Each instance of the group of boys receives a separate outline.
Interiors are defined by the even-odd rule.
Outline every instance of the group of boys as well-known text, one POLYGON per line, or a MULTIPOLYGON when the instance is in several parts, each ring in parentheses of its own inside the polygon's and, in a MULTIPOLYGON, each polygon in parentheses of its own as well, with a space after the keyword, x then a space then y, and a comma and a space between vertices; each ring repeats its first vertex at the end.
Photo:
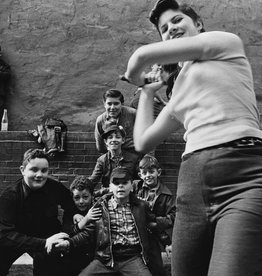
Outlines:
POLYGON ((116 90, 109 90, 104 95, 105 114, 98 117, 95 131, 96 141, 100 149, 104 147, 108 150, 97 159, 95 168, 91 176, 77 176, 70 186, 70 190, 48 176, 49 162, 48 158, 42 150, 36 149, 31 149, 26 152, 20 169, 23 176, 15 185, 6 189, 0 197, 0 276, 7 275, 10 267, 17 257, 27 251, 32 257, 34 262, 34 276, 72 275, 153 275, 158 276, 165 275, 161 253, 165 247, 171 244, 171 236, 175 215, 175 199, 171 192, 160 180, 161 169, 156 157, 147 154, 140 160, 137 173, 137 162, 140 155, 135 152, 130 134, 133 130, 133 123, 127 120, 130 115, 133 119, 133 111, 127 116, 129 109, 122 106, 123 100, 122 94, 116 90), (58 218, 58 206, 62 207, 64 212, 62 225, 58 218), (101 181, 102 186, 101 193, 94 192, 94 187, 101 181), (120 119, 123 114, 125 119, 120 119), (139 181, 136 176, 140 177, 139 181))

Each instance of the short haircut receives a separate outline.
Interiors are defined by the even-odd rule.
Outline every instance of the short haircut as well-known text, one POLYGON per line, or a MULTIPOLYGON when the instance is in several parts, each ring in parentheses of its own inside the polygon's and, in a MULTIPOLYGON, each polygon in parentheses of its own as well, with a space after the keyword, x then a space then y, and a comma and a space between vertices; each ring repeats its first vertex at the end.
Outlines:
POLYGON ((106 91, 103 95, 103 101, 105 102, 108 97, 117 98, 119 98, 120 101, 123 105, 124 101, 124 97, 123 95, 119 90, 115 89, 110 89, 106 91))
POLYGON ((160 166, 158 160, 153 156, 149 154, 146 154, 141 160, 139 163, 139 169, 160 169, 160 166))
POLYGON ((22 166, 26 167, 25 166, 30 162, 30 160, 37 158, 43 158, 47 160, 49 164, 49 160, 50 162, 48 155, 41 149, 37 149, 39 148, 35 149, 31 148, 29 149, 24 153, 22 162, 22 166))
POLYGON ((85 190, 85 189, 89 191, 92 196, 94 189, 94 185, 92 181, 87 177, 82 175, 79 175, 78 177, 77 175, 71 184, 70 186, 70 190, 72 193, 75 189, 80 191, 85 190))
POLYGON ((204 26, 203 22, 201 18, 195 11, 192 7, 186 4, 183 4, 179 5, 177 1, 173 0, 158 0, 155 5, 153 9, 151 11, 149 16, 149 20, 155 25, 158 31, 159 31, 158 27, 159 19, 162 13, 170 9, 173 10, 178 10, 190 17, 193 21, 194 22, 201 22, 202 26, 203 26, 200 32, 205 32, 204 26))

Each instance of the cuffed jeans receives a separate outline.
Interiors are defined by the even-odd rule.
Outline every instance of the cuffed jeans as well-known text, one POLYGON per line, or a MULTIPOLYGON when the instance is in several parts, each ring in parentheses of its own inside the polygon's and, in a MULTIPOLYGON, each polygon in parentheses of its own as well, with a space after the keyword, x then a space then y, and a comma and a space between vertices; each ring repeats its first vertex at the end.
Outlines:
POLYGON ((182 161, 178 179, 177 202, 177 214, 173 231, 172 252, 172 276, 243 276, 262 275, 262 146, 253 146, 251 147, 244 147, 208 149, 197 152, 185 157, 182 161))

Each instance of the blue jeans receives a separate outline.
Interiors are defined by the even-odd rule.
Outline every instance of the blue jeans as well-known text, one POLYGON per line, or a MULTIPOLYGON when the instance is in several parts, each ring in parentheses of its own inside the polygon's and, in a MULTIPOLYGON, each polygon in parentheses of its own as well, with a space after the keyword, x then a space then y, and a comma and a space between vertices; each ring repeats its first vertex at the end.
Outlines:
POLYGON ((103 263, 96 259, 91 262, 79 275, 80 276, 99 276, 97 275, 104 276, 108 275, 135 276, 151 276, 151 274, 140 256, 135 256, 131 258, 126 260, 117 262, 113 268, 105 266, 103 263))
POLYGON ((197 152, 185 157, 182 161, 178 179, 177 202, 177 214, 173 231, 172 252, 172 275, 177 276, 241 276, 262 275, 262 147, 257 145, 252 147, 243 147, 208 149, 197 152))

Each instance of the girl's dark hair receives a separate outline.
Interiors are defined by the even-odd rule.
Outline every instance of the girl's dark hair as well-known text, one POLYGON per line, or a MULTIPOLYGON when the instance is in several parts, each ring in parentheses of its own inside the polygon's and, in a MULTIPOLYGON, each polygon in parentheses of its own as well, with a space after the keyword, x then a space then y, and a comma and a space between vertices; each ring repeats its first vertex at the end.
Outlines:
POLYGON ((22 162, 22 166, 26 167, 25 166, 30 162, 30 160, 37 158, 43 158, 47 160, 49 164, 49 158, 47 154, 41 149, 36 149, 30 148, 32 149, 29 149, 24 153, 22 162))
POLYGON ((173 86, 176 79, 180 71, 180 68, 177 63, 173 64, 170 64, 162 65, 162 69, 169 74, 168 80, 166 81, 167 87, 166 92, 166 96, 168 100, 171 98, 173 86))
POLYGON ((177 1, 173 0, 158 0, 155 5, 153 9, 151 11, 149 16, 149 20, 156 26, 157 30, 159 30, 158 27, 159 17, 160 19, 161 14, 167 10, 171 9, 172 10, 178 10, 190 17, 194 22, 201 22, 203 28, 199 31, 201 32, 205 32, 204 25, 202 20, 200 16, 196 13, 192 7, 186 4, 183 4, 179 5, 177 1))
POLYGON ((94 186, 93 183, 88 177, 82 175, 76 176, 70 186, 70 190, 72 193, 75 189, 80 191, 85 190, 85 189, 89 191, 92 196, 94 190, 94 186))
MULTIPOLYGON (((173 10, 178 10, 190 17, 193 21, 194 22, 199 22, 202 24, 202 28, 199 32, 205 32, 204 25, 202 20, 198 14, 196 13, 192 7, 186 4, 183 4, 179 5, 178 1, 172 0, 158 0, 155 5, 153 9, 151 11, 149 16, 149 20, 154 24, 158 31, 159 31, 158 25, 159 21, 159 19, 162 13, 170 9, 173 10)), ((178 64, 168 64, 166 65, 162 65, 163 70, 170 74, 170 76, 168 79, 167 84, 166 95, 168 99, 169 100, 171 96, 174 82, 178 75, 180 70, 178 64)))
POLYGON ((120 101, 123 105, 124 101, 124 97, 123 95, 119 90, 115 89, 111 89, 107 90, 103 95, 103 97, 104 103, 108 97, 117 98, 119 98, 120 101))

